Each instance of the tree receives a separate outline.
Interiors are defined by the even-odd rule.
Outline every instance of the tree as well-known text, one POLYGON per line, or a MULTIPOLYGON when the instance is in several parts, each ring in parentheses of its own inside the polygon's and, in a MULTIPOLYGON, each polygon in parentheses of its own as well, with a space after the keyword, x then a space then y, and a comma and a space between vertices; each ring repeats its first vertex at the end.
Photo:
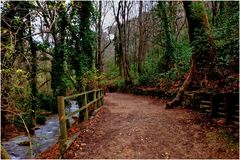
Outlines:
POLYGON ((166 52, 164 53, 163 58, 162 71, 165 72, 166 72, 172 68, 174 64, 174 56, 175 50, 173 41, 172 36, 170 29, 170 24, 168 15, 167 15, 165 3, 164 1, 159 1, 158 4, 158 9, 160 10, 163 21, 163 27, 165 35, 166 52))
POLYGON ((192 58, 191 67, 188 76, 179 90, 177 95, 171 102, 167 103, 167 108, 171 108, 177 105, 181 102, 182 98, 183 95, 192 80, 196 80, 198 83, 202 84, 202 87, 206 86, 208 81, 207 81, 210 74, 215 65, 216 53, 213 41, 213 38, 210 32, 210 28, 208 19, 204 6, 203 2, 197 2, 185 1, 183 2, 186 15, 187 19, 189 28, 188 32, 193 54, 192 53, 192 58))
POLYGON ((143 25, 143 17, 142 13, 143 7, 143 1, 139 1, 139 15, 138 20, 139 18, 138 22, 139 20, 139 39, 138 54, 138 66, 137 64, 138 68, 138 73, 142 73, 142 65, 144 50, 143 51, 144 44, 143 44, 144 42, 144 38, 143 31, 144 33, 143 28, 144 30, 143 25))
POLYGON ((129 72, 130 69, 127 54, 127 47, 126 43, 127 39, 126 30, 126 18, 127 8, 129 4, 128 5, 126 1, 119 1, 118 3, 117 14, 115 10, 114 4, 112 5, 113 7, 113 11, 115 19, 117 23, 118 35, 119 58, 119 62, 120 64, 119 69, 121 77, 123 77, 125 81, 125 86, 133 84, 132 79, 129 72))
POLYGON ((33 129, 36 125, 36 118, 35 113, 37 105, 37 93, 38 95, 37 85, 36 80, 37 82, 37 50, 36 43, 33 41, 32 32, 33 27, 31 21, 32 21, 31 18, 32 8, 35 6, 29 6, 29 11, 27 17, 28 29, 29 35, 29 39, 31 54, 31 68, 30 79, 31 97, 31 121, 32 119, 31 125, 32 123, 31 129, 32 133, 34 133, 33 130, 35 129, 33 129))
POLYGON ((54 51, 52 57, 52 72, 51 70, 52 80, 51 84, 53 95, 54 101, 53 105, 56 107, 53 107, 53 111, 56 112, 57 112, 57 105, 56 100, 57 96, 64 96, 66 93, 66 89, 65 84, 63 80, 64 74, 64 58, 65 46, 65 42, 66 28, 68 24, 66 16, 66 8, 64 2, 57 2, 56 6, 57 8, 56 10, 58 14, 57 21, 54 26, 52 31, 53 35, 54 43, 54 51))
POLYGON ((97 68, 101 73, 103 70, 102 57, 101 48, 102 32, 102 27, 101 23, 103 22, 101 22, 102 16, 102 2, 101 0, 99 2, 99 4, 98 13, 99 11, 97 26, 98 37, 97 42, 97 58, 96 62, 97 66, 97 68))

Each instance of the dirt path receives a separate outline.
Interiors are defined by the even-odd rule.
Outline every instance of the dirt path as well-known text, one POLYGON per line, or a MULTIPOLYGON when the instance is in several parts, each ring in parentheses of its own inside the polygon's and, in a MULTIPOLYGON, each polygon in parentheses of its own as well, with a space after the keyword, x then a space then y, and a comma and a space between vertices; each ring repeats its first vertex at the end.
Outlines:
POLYGON ((70 148, 65 155, 65 158, 92 158, 96 159, 100 158, 123 159, 133 159, 145 158, 149 159, 156 158, 238 158, 238 151, 226 145, 224 140, 219 136, 217 130, 213 128, 208 128, 197 123, 196 114, 188 110, 180 109, 166 110, 164 104, 153 98, 127 94, 113 93, 108 93, 105 97, 105 104, 100 113, 97 121, 96 121, 86 129, 82 133, 70 148))

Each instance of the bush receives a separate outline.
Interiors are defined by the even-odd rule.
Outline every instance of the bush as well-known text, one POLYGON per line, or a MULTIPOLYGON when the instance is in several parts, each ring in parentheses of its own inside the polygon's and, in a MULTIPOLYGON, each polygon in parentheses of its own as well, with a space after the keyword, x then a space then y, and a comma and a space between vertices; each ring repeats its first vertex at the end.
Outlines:
POLYGON ((46 95, 42 93, 38 93, 37 97, 38 101, 37 102, 37 106, 39 109, 43 109, 48 111, 52 111, 53 105, 53 97, 48 95, 46 95))
POLYGON ((151 76, 147 74, 140 74, 138 78, 138 81, 139 85, 148 85, 151 79, 151 76))
MULTIPOLYGON (((19 116, 15 116, 13 122, 13 123, 19 130, 24 131, 25 129, 25 127, 22 120, 19 116)), ((22 117, 28 129, 30 129, 31 125, 31 118, 30 113, 22 113, 22 117)))
POLYGON ((41 125, 45 124, 45 123, 47 119, 45 114, 36 114, 36 123, 39 124, 43 124, 41 125))

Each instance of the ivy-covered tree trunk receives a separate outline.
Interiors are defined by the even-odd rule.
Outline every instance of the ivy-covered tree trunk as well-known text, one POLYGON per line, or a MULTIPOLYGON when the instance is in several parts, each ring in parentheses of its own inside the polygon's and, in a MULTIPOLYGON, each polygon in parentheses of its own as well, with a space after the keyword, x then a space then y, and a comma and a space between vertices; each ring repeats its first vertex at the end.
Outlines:
MULTIPOLYGON (((4 128, 7 123, 7 119, 6 116, 7 112, 5 111, 9 106, 9 101, 10 97, 9 94, 11 90, 11 74, 9 74, 9 71, 13 66, 16 56, 15 52, 12 52, 12 47, 14 47, 13 42, 13 36, 12 34, 15 27, 12 23, 13 20, 16 15, 16 10, 14 10, 15 5, 12 3, 9 8, 12 8, 8 11, 2 12, 1 18, 5 18, 5 21, 1 21, 1 128, 2 126, 1 133, 3 137, 4 135, 4 128), (12 25, 10 27, 9 23, 10 24, 12 25)), ((5 2, 4 7, 6 7, 6 3, 5 2)))
POLYGON ((57 96, 64 96, 66 93, 66 89, 65 85, 63 81, 64 71, 64 55, 65 35, 65 30, 67 25, 66 14, 65 8, 63 4, 60 4, 63 2, 59 2, 59 9, 57 10, 59 15, 58 16, 58 22, 56 25, 56 29, 54 26, 53 30, 53 34, 55 46, 52 61, 52 70, 51 74, 52 76, 52 80, 51 85, 54 99, 53 100, 53 112, 57 112, 57 102, 56 100, 57 96), (59 36, 56 34, 59 33, 59 36))
POLYGON ((98 11, 99 13, 98 18, 97 29, 98 33, 97 44, 97 66, 96 68, 101 72, 103 72, 103 68, 102 53, 101 45, 102 29, 101 23, 102 13, 102 1, 100 0, 99 3, 99 7, 98 11))
POLYGON ((138 73, 142 73, 142 63, 144 51, 143 48, 144 39, 142 38, 144 38, 143 35, 143 17, 142 13, 143 7, 143 1, 139 1, 139 15, 138 19, 139 27, 139 39, 138 54, 138 62, 137 60, 138 73))
MULTIPOLYGON (((83 85, 83 74, 88 71, 92 69, 93 65, 93 59, 94 55, 93 50, 93 46, 94 38, 93 33, 90 28, 92 14, 94 9, 91 1, 79 1, 81 2, 76 2, 76 4, 79 8, 78 7, 79 23, 79 35, 78 39, 79 43, 79 47, 80 51, 76 56, 78 60, 76 67, 78 66, 80 68, 75 68, 76 74, 77 88, 78 92, 83 92, 85 89, 83 85)), ((84 116, 83 112, 80 112, 79 117, 80 121, 84 121, 84 116)), ((77 100, 80 107, 82 106, 82 99, 80 98, 77 100)))
POLYGON ((170 25, 169 18, 166 11, 166 8, 165 3, 167 3, 163 1, 159 1, 158 4, 161 11, 162 16, 163 20, 163 28, 165 33, 166 39, 166 51, 164 55, 163 56, 163 61, 162 68, 163 72, 166 72, 172 68, 174 63, 174 46, 172 38, 172 35, 170 29, 170 25))
MULTIPOLYGON (((37 50, 36 45, 33 40, 32 35, 32 31, 31 16, 32 15, 28 14, 27 19, 28 19, 29 35, 29 39, 31 54, 31 66, 30 79, 31 97, 31 126, 30 130, 33 134, 34 132, 34 128, 36 125, 36 119, 35 112, 37 105, 37 93, 38 93, 36 81, 37 75, 37 50)), ((31 13, 31 11, 28 12, 31 13)))
POLYGON ((210 28, 208 19, 203 2, 197 2, 185 1, 183 2, 186 15, 188 21, 189 31, 189 37, 192 48, 192 52, 193 52, 192 56, 191 67, 188 76, 179 90, 177 95, 171 102, 167 103, 166 109, 167 108, 172 108, 176 106, 181 102, 183 94, 187 89, 192 80, 194 80, 201 84, 202 86, 203 87, 207 85, 207 81, 209 76, 211 72, 214 67, 216 59, 216 53, 214 45, 213 38, 210 32, 210 28))
POLYGON ((91 1, 80 1, 80 7, 79 11, 80 23, 79 28, 80 32, 80 40, 81 54, 83 59, 82 60, 82 65, 87 67, 86 70, 92 69, 93 63, 93 54, 92 44, 94 40, 93 35, 93 34, 90 28, 91 22, 91 18, 93 10, 93 6, 91 1))

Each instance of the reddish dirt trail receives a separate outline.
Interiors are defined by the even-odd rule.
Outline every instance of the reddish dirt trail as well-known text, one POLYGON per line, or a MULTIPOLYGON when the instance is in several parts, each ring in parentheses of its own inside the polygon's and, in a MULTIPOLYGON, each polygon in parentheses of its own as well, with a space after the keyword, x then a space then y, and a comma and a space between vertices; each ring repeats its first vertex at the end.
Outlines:
POLYGON ((199 123, 196 123, 196 114, 186 109, 165 110, 165 105, 158 100, 153 98, 133 95, 129 94, 113 93, 106 93, 104 106, 101 110, 97 118, 89 121, 94 121, 90 126, 86 128, 69 149, 66 153, 64 157, 73 159, 74 158, 80 159, 84 158, 105 159, 109 158, 114 159, 133 159, 178 158, 238 158, 238 151, 235 149, 231 149, 226 145, 224 140, 219 137, 216 129, 212 129, 205 127, 199 123))

